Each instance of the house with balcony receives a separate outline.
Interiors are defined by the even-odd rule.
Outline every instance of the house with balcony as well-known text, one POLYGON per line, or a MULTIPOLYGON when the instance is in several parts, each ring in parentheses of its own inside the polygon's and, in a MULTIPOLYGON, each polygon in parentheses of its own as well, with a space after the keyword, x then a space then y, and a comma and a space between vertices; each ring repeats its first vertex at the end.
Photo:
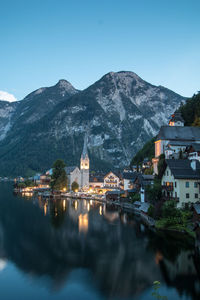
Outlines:
POLYGON ((176 201, 178 209, 184 207, 186 203, 192 204, 193 203, 197 203, 200 199, 200 165, 199 161, 195 160, 181 159, 166 159, 166 167, 163 175, 161 180, 163 197, 166 200, 172 200, 176 201))
POLYGON ((109 172, 108 174, 104 176, 104 187, 107 188, 112 189, 116 189, 120 187, 120 178, 112 172, 109 172))

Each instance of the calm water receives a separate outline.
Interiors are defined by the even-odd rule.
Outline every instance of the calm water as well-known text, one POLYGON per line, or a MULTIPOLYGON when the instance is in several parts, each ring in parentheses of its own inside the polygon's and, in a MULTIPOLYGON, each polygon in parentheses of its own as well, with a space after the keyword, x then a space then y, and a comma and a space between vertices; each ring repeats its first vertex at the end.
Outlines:
POLYGON ((151 296, 152 290, 152 282, 158 279, 161 283, 160 294, 166 296, 170 299, 200 299, 200 265, 193 248, 180 239, 164 235, 159 235, 151 232, 135 217, 129 214, 121 212, 114 208, 92 201, 79 201, 65 200, 46 203, 36 198, 25 198, 17 197, 12 194, 12 185, 7 183, 0 183, 0 300, 54 299, 58 300, 81 299, 138 299, 142 300, 155 299, 151 296))

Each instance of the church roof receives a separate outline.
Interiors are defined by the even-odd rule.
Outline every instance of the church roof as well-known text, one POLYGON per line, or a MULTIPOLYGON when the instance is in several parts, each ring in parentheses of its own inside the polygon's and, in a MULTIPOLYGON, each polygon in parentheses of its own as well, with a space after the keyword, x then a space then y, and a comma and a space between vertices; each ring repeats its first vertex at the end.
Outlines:
POLYGON ((67 175, 69 175, 78 167, 76 166, 68 166, 70 167, 65 167, 65 171, 67 175))
POLYGON ((159 134, 158 132, 157 140, 172 140, 191 141, 196 141, 196 140, 200 141, 200 127, 184 126, 183 127, 179 126, 162 126, 160 129, 159 134))

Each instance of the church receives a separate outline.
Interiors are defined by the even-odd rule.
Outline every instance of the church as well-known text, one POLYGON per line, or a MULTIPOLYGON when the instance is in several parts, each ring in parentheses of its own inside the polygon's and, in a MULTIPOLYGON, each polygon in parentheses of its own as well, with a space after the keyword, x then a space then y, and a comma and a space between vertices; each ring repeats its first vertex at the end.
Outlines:
POLYGON ((184 126, 184 120, 179 112, 175 112, 172 116, 167 126, 162 126, 157 136, 155 143, 155 156, 152 160, 154 169, 154 174, 158 174, 158 166, 159 158, 161 154, 165 154, 165 158, 169 159, 173 155, 177 154, 177 157, 180 151, 184 152, 186 148, 191 145, 200 145, 200 127, 184 126))
POLYGON ((88 152, 87 149, 87 136, 85 136, 84 140, 84 144, 83 149, 80 160, 80 170, 77 166, 73 166, 67 167, 65 169, 68 179, 68 190, 71 190, 71 186, 73 182, 77 182, 79 186, 79 189, 86 190, 88 190, 89 186, 89 169, 90 165, 88 152))

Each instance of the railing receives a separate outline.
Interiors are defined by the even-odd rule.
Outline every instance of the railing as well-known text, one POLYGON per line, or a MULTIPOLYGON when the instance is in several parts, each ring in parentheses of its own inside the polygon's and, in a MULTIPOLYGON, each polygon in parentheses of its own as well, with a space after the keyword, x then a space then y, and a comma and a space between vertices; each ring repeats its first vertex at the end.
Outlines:
POLYGON ((162 189, 165 189, 167 191, 173 191, 173 185, 162 185, 162 189))

